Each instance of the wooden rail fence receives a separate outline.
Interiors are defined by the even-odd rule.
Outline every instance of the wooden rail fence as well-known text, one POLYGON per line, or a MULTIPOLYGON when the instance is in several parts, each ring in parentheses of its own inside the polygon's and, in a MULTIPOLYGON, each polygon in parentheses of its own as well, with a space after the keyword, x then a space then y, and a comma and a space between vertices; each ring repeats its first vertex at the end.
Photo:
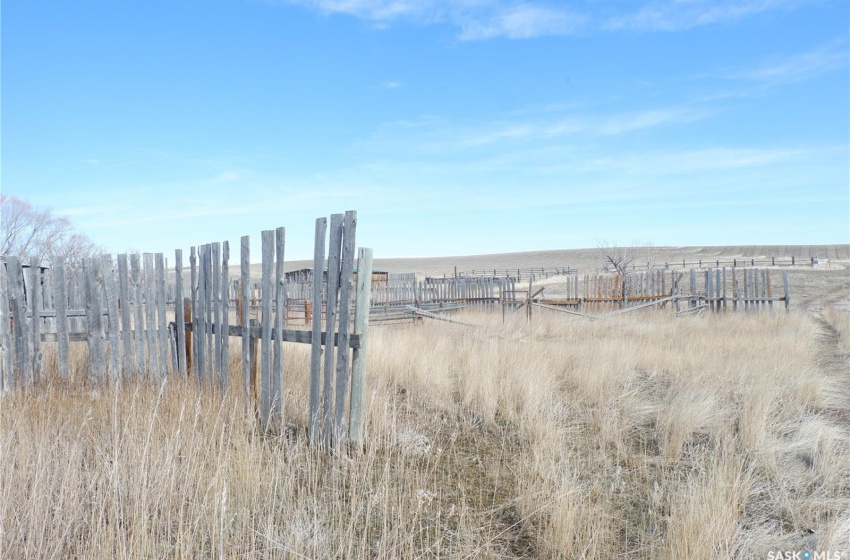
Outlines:
POLYGON ((118 254, 83 260, 82 268, 70 268, 59 257, 51 269, 39 268, 38 263, 25 263, 15 256, 5 257, 0 265, 0 382, 4 391, 36 387, 45 379, 44 354, 47 344, 56 346, 59 379, 70 380, 69 351, 73 344, 84 344, 88 354, 87 376, 91 382, 120 384, 132 379, 159 379, 176 373, 227 390, 230 384, 230 352, 241 350, 242 388, 246 410, 253 406, 265 429, 281 430, 283 426, 285 342, 311 344, 308 430, 312 441, 335 446, 349 440, 355 446, 363 443, 366 358, 371 281, 372 249, 359 248, 358 259, 362 274, 354 285, 356 212, 351 211, 326 218, 316 220, 314 255, 316 269, 324 267, 327 256, 328 282, 313 284, 310 305, 327 311, 306 330, 287 329, 286 286, 283 273, 285 228, 262 232, 262 276, 258 285, 249 278, 250 237, 241 237, 239 280, 229 278, 230 247, 227 241, 190 248, 188 286, 183 286, 183 251, 175 250, 173 296, 167 296, 164 254, 118 254), (251 300, 256 302, 258 319, 251 319, 251 300))

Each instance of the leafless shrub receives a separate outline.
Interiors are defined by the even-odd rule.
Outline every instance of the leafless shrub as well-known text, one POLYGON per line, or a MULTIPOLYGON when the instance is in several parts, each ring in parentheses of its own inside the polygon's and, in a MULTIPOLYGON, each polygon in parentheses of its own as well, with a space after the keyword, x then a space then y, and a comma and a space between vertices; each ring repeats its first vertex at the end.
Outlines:
POLYGON ((56 257, 64 257, 67 263, 73 265, 79 263, 80 259, 101 253, 103 249, 87 236, 75 231, 72 225, 67 219, 55 215, 51 210, 36 208, 28 201, 14 196, 0 195, 0 255, 14 255, 27 260, 35 260, 43 265, 50 266, 56 257))

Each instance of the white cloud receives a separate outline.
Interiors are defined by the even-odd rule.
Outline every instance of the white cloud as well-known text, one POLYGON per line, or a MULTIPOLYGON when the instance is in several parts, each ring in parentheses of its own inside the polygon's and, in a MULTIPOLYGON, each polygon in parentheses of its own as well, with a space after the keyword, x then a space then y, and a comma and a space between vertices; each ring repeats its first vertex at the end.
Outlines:
POLYGON ((342 14, 368 21, 382 28, 400 22, 422 25, 441 24, 459 28, 458 39, 467 41, 484 40, 497 38, 524 39, 545 36, 560 36, 595 30, 678 31, 705 25, 733 22, 766 12, 783 9, 793 9, 818 0, 658 0, 641 2, 635 10, 627 8, 633 3, 603 4, 590 0, 571 4, 568 9, 564 3, 550 0, 309 0, 277 0, 301 5, 327 15, 342 14))
POLYGON ((646 3, 636 11, 628 14, 616 14, 609 17, 602 25, 603 29, 613 30, 660 31, 674 31, 690 29, 699 26, 738 21, 746 17, 769 11, 780 9, 790 9, 802 4, 804 0, 693 0, 685 2, 684 1, 652 2, 646 3))
POLYGON ((802 81, 824 73, 847 67, 848 57, 846 42, 842 40, 825 45, 806 52, 791 56, 781 60, 775 60, 759 67, 728 72, 725 77, 735 79, 742 79, 772 84, 789 83, 802 81))
POLYGON ((398 89, 403 87, 403 83, 396 81, 386 81, 381 84, 381 88, 390 90, 393 89, 398 89))
POLYGON ((519 4, 502 8, 482 18, 475 18, 463 23, 460 39, 465 40, 484 40, 502 36, 511 39, 524 39, 541 36, 552 35, 566 35, 574 32, 583 26, 586 20, 584 16, 573 14, 562 9, 530 4, 519 4))

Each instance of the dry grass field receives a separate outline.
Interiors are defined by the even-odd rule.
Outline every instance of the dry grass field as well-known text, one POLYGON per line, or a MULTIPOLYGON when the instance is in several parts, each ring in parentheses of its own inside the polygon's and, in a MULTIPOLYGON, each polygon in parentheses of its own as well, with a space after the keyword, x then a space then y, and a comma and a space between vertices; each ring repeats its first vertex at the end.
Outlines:
MULTIPOLYGON (((595 322, 538 311, 531 324, 522 316, 469 312, 461 318, 472 326, 438 323, 373 327, 370 343, 366 449, 361 453, 328 454, 309 447, 305 441, 308 347, 288 345, 285 414, 291 429, 281 435, 264 435, 244 408, 237 382, 226 395, 173 378, 162 384, 131 386, 120 391, 80 384, 5 396, 0 402, 0 558, 664 558, 668 559, 767 558, 770 552, 810 550, 850 557, 850 272, 839 262, 833 268, 792 270, 794 313, 674 317, 669 313, 646 311, 595 322)), ((234 378, 239 370, 237 351, 231 353, 234 378)))

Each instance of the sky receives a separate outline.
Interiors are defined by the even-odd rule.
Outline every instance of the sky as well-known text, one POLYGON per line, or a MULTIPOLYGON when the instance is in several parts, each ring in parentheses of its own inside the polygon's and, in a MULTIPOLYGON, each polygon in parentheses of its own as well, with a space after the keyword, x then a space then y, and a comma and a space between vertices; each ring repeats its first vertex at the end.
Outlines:
POLYGON ((287 259, 311 259, 315 218, 357 209, 357 245, 372 247, 376 257, 442 256, 593 247, 604 243, 670 245, 818 244, 850 242, 850 4, 845 0, 523 0, 270 0, 68 1, 5 0, 0 9, 0 189, 65 217, 109 251, 171 252, 205 243, 251 237, 255 256, 262 230, 287 227, 287 259))

